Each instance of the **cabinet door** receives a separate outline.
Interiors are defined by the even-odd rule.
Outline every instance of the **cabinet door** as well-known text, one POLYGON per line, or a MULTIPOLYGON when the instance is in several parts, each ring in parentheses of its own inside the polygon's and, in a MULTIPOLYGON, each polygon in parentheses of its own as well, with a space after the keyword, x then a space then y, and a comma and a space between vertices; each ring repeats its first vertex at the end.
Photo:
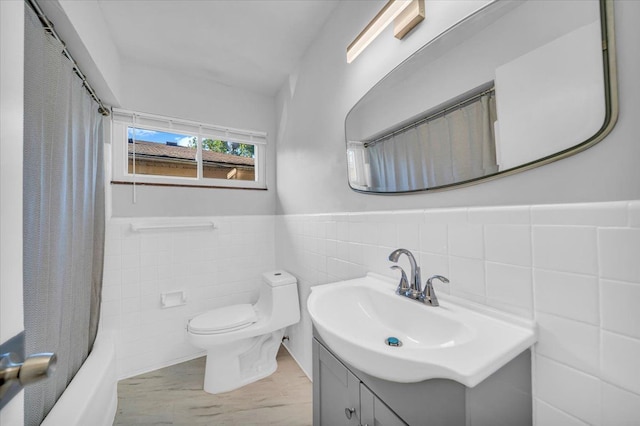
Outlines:
POLYGON ((315 363, 314 374, 314 426, 358 426, 360 422, 359 388, 360 382, 348 369, 322 346, 314 340, 313 344, 319 360, 315 363))
POLYGON ((378 398, 363 384, 360 384, 361 426, 406 426, 406 423, 402 420, 378 398))

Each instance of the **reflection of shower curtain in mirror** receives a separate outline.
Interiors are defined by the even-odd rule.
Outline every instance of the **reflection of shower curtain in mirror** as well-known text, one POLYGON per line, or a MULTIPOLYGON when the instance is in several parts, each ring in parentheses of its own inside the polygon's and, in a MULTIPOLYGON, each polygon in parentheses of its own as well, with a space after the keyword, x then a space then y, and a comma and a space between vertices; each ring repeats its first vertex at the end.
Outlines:
POLYGON ((367 150, 371 168, 373 190, 388 191, 408 191, 434 187, 477 178, 497 172, 494 132, 495 110, 495 101, 491 94, 481 96, 478 100, 430 120, 418 124, 369 146, 367 150))
POLYGON ((74 72, 72 63, 62 54, 64 46, 45 32, 39 20, 30 7, 25 6, 24 140, 24 305, 26 353, 55 352, 59 361, 52 377, 25 388, 25 426, 39 425, 68 385, 90 352, 97 332, 101 295, 104 237, 104 202, 102 121, 97 105, 86 92, 82 81, 74 72))

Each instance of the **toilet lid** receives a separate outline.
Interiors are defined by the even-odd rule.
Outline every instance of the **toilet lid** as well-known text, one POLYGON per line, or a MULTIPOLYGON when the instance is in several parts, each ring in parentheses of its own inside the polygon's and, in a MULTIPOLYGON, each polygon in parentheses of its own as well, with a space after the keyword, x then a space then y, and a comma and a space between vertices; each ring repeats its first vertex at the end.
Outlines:
POLYGON ((256 312, 251 304, 239 304, 215 309, 199 315, 193 318, 189 323, 189 331, 196 333, 208 334, 240 329, 255 323, 258 319, 256 312))

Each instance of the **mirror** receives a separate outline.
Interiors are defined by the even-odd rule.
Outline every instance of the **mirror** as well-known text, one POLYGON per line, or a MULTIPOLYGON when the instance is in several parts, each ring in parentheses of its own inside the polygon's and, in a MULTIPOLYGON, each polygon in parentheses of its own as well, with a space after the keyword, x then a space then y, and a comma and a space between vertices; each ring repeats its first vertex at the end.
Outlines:
POLYGON ((401 64, 369 91, 346 116, 346 131, 349 184, 354 190, 377 193, 398 193, 447 188, 458 185, 467 185, 524 170, 554 161, 588 148, 602 139, 614 126, 617 108, 615 98, 615 64, 613 54, 612 2, 595 0, 517 1, 500 0, 489 4, 442 33, 401 64))

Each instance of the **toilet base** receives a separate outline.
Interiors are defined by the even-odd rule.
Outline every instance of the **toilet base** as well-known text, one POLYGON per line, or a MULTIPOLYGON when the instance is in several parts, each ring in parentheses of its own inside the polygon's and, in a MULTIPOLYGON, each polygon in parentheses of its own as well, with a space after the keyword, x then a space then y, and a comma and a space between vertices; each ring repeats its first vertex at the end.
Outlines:
POLYGON ((284 332, 284 328, 271 333, 221 345, 209 349, 207 353, 206 366, 203 391, 213 394, 217 394, 231 391, 264 378, 274 373, 277 369, 276 357, 284 332))

